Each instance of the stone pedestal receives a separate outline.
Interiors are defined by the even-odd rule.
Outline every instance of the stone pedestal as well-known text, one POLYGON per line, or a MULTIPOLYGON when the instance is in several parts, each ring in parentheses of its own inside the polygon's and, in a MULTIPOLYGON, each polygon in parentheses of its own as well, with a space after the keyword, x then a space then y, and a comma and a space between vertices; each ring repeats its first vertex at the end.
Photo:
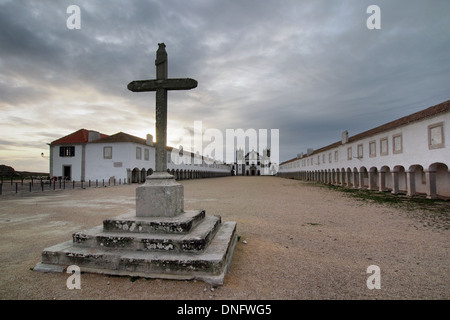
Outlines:
POLYGON ((185 212, 175 217, 126 217, 104 220, 102 226, 74 233, 71 241, 64 242, 43 250, 41 262, 37 264, 34 270, 44 272, 63 272, 69 265, 77 265, 82 272, 86 272, 113 275, 182 280, 198 279, 214 285, 222 285, 226 274, 230 267, 233 254, 237 241, 236 222, 222 222, 220 216, 206 216, 204 211, 195 210, 185 212))
POLYGON ((185 280, 198 279, 216 285, 222 285, 225 275, 230 267, 233 254, 237 241, 236 222, 222 222, 220 216, 206 216, 204 210, 184 211, 183 186, 177 183, 171 174, 156 173, 146 178, 146 183, 136 189, 136 216, 131 216, 104 220, 103 225, 88 230, 77 232, 72 235, 72 240, 44 249, 41 261, 33 270, 44 272, 63 272, 69 265, 77 265, 81 271, 102 274, 185 280))
POLYGON ((136 217, 173 217, 181 214, 184 210, 184 192, 182 184, 177 183, 173 176, 165 172, 155 172, 154 174, 147 176, 145 184, 136 188, 136 217))

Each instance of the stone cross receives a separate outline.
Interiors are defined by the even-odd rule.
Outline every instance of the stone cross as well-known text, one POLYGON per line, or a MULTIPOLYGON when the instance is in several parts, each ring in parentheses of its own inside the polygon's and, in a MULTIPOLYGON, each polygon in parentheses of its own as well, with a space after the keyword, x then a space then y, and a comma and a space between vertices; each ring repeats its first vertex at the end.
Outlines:
POLYGON ((156 58, 155 62, 156 68, 156 80, 140 80, 130 82, 127 87, 131 92, 141 92, 156 91, 156 143, 155 166, 155 172, 167 172, 167 152, 166 148, 167 140, 167 90, 189 90, 197 87, 197 81, 189 78, 175 79, 168 79, 168 58, 164 43, 158 43, 159 47, 156 53, 156 58))

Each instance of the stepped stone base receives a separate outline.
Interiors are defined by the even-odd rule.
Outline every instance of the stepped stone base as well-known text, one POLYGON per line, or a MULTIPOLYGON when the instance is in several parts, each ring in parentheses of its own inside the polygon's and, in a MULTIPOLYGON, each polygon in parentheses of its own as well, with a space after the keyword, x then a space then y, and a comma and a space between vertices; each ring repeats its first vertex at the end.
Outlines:
POLYGON ((92 229, 75 233, 72 240, 44 249, 41 262, 37 264, 34 270, 45 272, 62 272, 70 265, 76 265, 80 267, 81 271, 104 274, 185 280, 198 279, 213 284, 222 285, 225 275, 229 269, 234 249, 237 241, 236 222, 228 222, 222 223, 220 216, 205 216, 205 211, 187 211, 175 217, 134 217, 104 220, 103 225, 92 229))

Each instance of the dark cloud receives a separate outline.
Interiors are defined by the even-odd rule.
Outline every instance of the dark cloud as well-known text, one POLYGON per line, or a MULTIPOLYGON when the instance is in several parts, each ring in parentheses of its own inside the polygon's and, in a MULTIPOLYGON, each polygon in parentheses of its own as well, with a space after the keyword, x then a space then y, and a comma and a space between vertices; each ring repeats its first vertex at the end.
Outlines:
POLYGON ((66 29, 67 8, 73 1, 0 1, 0 107, 3 119, 16 117, 21 125, 1 134, 11 134, 7 141, 34 129, 32 123, 45 123, 44 129, 56 137, 81 128, 95 129, 106 133, 151 131, 154 119, 154 97, 153 93, 135 94, 125 88, 131 80, 151 78, 155 75, 154 60, 158 42, 166 42, 169 58, 169 77, 193 77, 200 85, 190 92, 169 92, 169 118, 187 128, 192 128, 194 120, 202 120, 205 128, 231 128, 280 129, 280 160, 286 160, 309 147, 317 148, 338 140, 343 129, 355 134, 448 99, 448 85, 450 78, 450 22, 448 16, 450 4, 447 0, 423 1, 376 1, 381 9, 381 30, 367 30, 367 7, 375 3, 369 0, 335 1, 259 1, 253 0, 207 1, 203 0, 183 1, 76 1, 81 9, 81 30, 66 29))

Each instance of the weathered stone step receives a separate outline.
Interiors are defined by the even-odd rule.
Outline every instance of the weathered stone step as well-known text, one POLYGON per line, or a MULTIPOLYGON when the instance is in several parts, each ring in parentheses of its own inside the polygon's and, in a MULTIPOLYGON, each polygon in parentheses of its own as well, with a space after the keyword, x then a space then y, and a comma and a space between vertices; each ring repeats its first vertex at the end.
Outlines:
POLYGON ((103 231, 101 226, 89 230, 78 232, 73 234, 73 241, 74 245, 90 248, 120 249, 140 251, 166 251, 181 252, 185 251, 192 252, 196 252, 204 250, 208 245, 215 234, 221 222, 220 216, 206 216, 190 233, 184 234, 140 233, 108 232, 103 231))
POLYGON ((187 233, 204 219, 205 215, 205 210, 190 210, 192 211, 187 211, 180 215, 175 217, 138 217, 134 216, 126 219, 107 219, 103 221, 103 227, 104 231, 115 232, 149 233, 187 233))
POLYGON ((83 272, 88 272, 114 275, 137 276, 149 278, 162 278, 184 280, 198 279, 213 284, 222 285, 224 277, 230 266, 233 253, 237 241, 236 222, 225 222, 220 225, 215 236, 208 247, 202 252, 198 254, 188 253, 180 253, 176 254, 168 252, 117 250, 110 250, 102 248, 91 248, 76 246, 70 241, 65 242, 46 249, 42 252, 42 262, 37 264, 34 270, 45 272, 62 272, 68 265, 78 265, 83 272))

